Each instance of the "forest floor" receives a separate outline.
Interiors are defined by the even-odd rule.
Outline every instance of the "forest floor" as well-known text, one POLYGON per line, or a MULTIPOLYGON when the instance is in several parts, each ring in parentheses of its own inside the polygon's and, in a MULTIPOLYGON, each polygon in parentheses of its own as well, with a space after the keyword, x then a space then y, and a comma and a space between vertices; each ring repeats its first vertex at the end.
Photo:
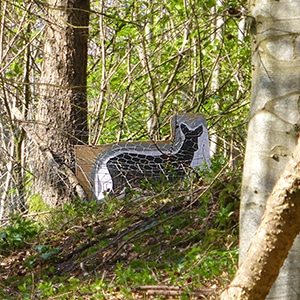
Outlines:
POLYGON ((238 251, 238 217, 240 174, 223 171, 203 179, 196 177, 192 186, 184 182, 155 187, 155 191, 144 193, 133 192, 122 199, 110 199, 101 203, 76 201, 57 210, 13 216, 2 221, 0 232, 0 299, 216 299, 232 278, 236 270, 238 251))

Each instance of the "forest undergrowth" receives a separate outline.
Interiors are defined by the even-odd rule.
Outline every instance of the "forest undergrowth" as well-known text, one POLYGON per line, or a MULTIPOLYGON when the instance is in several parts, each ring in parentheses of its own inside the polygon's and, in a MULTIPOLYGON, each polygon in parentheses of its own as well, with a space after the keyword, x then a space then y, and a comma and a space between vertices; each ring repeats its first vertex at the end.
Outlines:
MULTIPOLYGON (((235 166, 234 171, 226 164, 214 163, 211 170, 192 172, 187 179, 177 183, 168 183, 144 186, 143 190, 129 191, 123 199, 111 198, 100 203, 75 201, 55 210, 48 210, 44 205, 36 206, 44 209, 33 209, 25 215, 14 215, 1 221, 0 236, 0 299, 217 299, 222 290, 230 281, 236 270, 238 253, 238 215, 241 168, 235 166)), ((38 197, 32 197, 36 201, 40 201, 38 197)))

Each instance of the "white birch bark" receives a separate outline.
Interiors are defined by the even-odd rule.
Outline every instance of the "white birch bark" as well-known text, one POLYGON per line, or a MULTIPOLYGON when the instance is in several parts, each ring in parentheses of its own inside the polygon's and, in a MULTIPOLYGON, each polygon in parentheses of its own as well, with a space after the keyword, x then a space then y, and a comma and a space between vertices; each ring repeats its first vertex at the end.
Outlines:
MULTIPOLYGON (((264 212, 266 200, 270 194, 275 183, 284 169, 296 145, 300 122, 299 114, 300 106, 300 1, 288 1, 252 0, 250 4, 250 10, 253 20, 251 28, 253 55, 252 59, 253 65, 253 75, 252 98, 244 170, 242 189, 240 221, 240 264, 243 260, 264 212)), ((298 235, 282 268, 277 280, 274 284, 268 297, 272 299, 288 300, 299 299, 300 291, 300 239, 298 235)))

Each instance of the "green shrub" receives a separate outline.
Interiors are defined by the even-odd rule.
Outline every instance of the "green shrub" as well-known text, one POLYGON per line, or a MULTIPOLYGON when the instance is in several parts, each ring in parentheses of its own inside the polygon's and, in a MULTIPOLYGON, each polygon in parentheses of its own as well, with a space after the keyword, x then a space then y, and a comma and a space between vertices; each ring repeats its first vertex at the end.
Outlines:
POLYGON ((26 247, 29 242, 32 241, 35 236, 41 231, 42 227, 36 222, 32 220, 26 219, 19 215, 13 215, 10 222, 7 226, 0 230, 0 254, 7 254, 11 251, 22 248, 26 247))

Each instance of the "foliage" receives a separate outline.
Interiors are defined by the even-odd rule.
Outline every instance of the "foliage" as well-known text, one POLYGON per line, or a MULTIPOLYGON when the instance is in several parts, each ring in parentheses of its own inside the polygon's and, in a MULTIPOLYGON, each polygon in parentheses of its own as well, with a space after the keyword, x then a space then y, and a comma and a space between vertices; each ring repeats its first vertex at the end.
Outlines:
MULTIPOLYGON (((20 225, 26 233, 26 243, 18 244, 18 253, 13 246, 6 247, 6 259, 3 255, 3 270, 0 274, 8 288, 1 286, 3 298, 10 299, 9 295, 18 295, 24 299, 35 297, 46 300, 56 296, 62 299, 103 299, 117 297, 124 297, 128 299, 141 297, 146 291, 142 289, 147 286, 158 286, 176 287, 180 292, 180 299, 189 298, 204 287, 211 291, 211 299, 215 299, 217 292, 213 287, 217 286, 220 290, 223 285, 227 284, 235 272, 237 260, 237 216, 235 212, 238 201, 236 195, 241 175, 238 168, 235 173, 226 171, 225 167, 227 163, 216 159, 213 163, 211 172, 201 170, 175 187, 167 183, 154 191, 149 188, 146 194, 135 192, 128 194, 126 199, 113 199, 102 203, 77 201, 66 205, 47 219, 47 223, 41 232, 39 223, 19 217, 11 223, 20 225), (227 181, 230 188, 222 194, 227 181), (195 177, 192 185, 189 179, 195 177)), ((9 224, 4 230, 10 240, 14 238, 14 231, 9 224)))
POLYGON ((171 115, 186 112, 201 113, 205 115, 212 141, 212 146, 216 145, 211 171, 197 170, 179 184, 144 185, 142 190, 130 190, 124 199, 107 199, 103 203, 75 201, 51 212, 39 196, 32 194, 31 185, 34 175, 31 167, 36 154, 33 142, 19 125, 34 126, 41 74, 43 30, 47 17, 47 6, 42 2, 26 0, 20 2, 2 1, 0 12, 1 67, 0 114, 0 219, 16 212, 44 213, 45 219, 35 215, 36 222, 18 213, 0 230, 0 249, 1 267, 0 298, 7 299, 51 298, 70 299, 105 299, 112 297, 139 298, 144 292, 137 287, 147 285, 179 286, 182 299, 190 299, 193 291, 203 287, 221 286, 229 281, 235 269, 237 257, 237 215, 240 184, 250 86, 250 47, 246 29, 240 26, 246 18, 245 1, 235 1, 219 4, 215 0, 197 1, 91 1, 88 78, 88 102, 89 144, 101 144, 119 141, 169 138, 169 120, 171 115), (13 112, 16 107, 23 113, 23 120, 15 120, 13 112))
POLYGON ((104 8, 95 4, 94 9, 100 13, 92 19, 92 37, 99 33, 103 40, 93 39, 95 45, 99 45, 99 53, 90 56, 91 67, 89 81, 91 100, 96 98, 98 102, 91 112, 91 142, 96 143, 105 143, 120 140, 148 138, 148 133, 153 139, 165 135, 166 116, 185 111, 200 112, 207 115, 209 126, 213 126, 216 131, 223 130, 221 135, 226 142, 232 141, 237 148, 243 139, 243 130, 245 119, 244 108, 248 101, 250 64, 249 60, 250 50, 247 46, 248 37, 239 38, 242 29, 238 27, 240 15, 231 14, 230 6, 242 10, 241 4, 232 2, 229 7, 220 5, 218 13, 213 13, 214 1, 174 2, 161 2, 121 1, 109 4, 105 8, 112 18, 103 18, 100 14, 104 8), (220 76, 218 76, 219 86, 218 90, 213 90, 211 86, 216 67, 220 76), (216 28, 216 22, 220 16, 223 21, 222 28, 216 28), (218 29, 223 38, 217 40, 218 29), (239 132, 233 133, 233 128, 241 128, 239 132), (101 59, 96 55, 101 52, 101 59), (101 77, 100 81, 94 80, 101 77))
POLYGON ((33 221, 24 219, 19 215, 11 216, 10 224, 5 227, 5 228, 0 230, 0 254, 6 254, 12 251, 23 248, 41 231, 42 227, 37 224, 33 221))
POLYGON ((29 213, 39 212, 43 212, 49 210, 50 210, 50 208, 43 200, 40 196, 35 194, 36 195, 33 195, 28 199, 29 203, 29 213))
MULTIPOLYGON (((184 112, 199 112, 206 116, 210 134, 214 135, 212 146, 217 143, 216 152, 225 157, 241 160, 243 156, 250 86, 250 54, 249 39, 246 28, 241 26, 246 18, 245 2, 232 1, 221 5, 213 1, 170 2, 166 1, 105 1, 91 1, 88 74, 88 104, 89 138, 90 144, 100 144, 119 141, 150 139, 158 140, 169 135, 169 120, 171 115, 184 112)), ((5 1, 1 3, 1 19, 3 25, 0 32, 3 53, 0 57, 3 68, 1 75, 2 89, 0 93, 0 101, 3 111, 0 115, 0 134, 2 142, 0 149, 2 159, 0 166, 3 176, 0 181, 1 187, 0 217, 13 211, 24 212, 28 207, 28 198, 31 197, 32 165, 34 158, 33 143, 20 128, 20 122, 11 117, 14 108, 21 110, 25 123, 34 125, 40 82, 40 72, 43 55, 41 51, 43 38, 43 29, 47 19, 46 8, 42 2, 27 0, 17 4, 5 1)))

